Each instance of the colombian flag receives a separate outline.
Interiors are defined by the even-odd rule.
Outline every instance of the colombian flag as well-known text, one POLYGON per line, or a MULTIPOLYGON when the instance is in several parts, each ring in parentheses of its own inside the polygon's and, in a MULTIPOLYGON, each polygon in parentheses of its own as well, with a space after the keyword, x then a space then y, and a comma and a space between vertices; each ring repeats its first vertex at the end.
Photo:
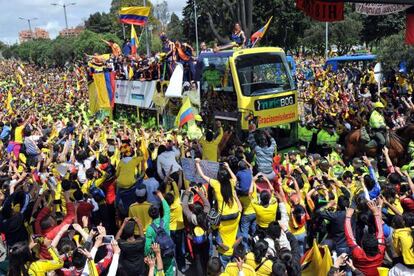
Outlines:
POLYGON ((136 55, 137 54, 137 50, 139 46, 139 42, 135 29, 133 25, 131 25, 131 36, 130 40, 131 46, 131 53, 132 55, 136 55))
POLYGON ((114 104, 115 94, 115 72, 105 72, 101 73, 97 73, 93 74, 93 82, 89 86, 89 94, 90 110, 92 114, 99 110, 104 109, 109 109, 113 108, 114 104))
POLYGON ((177 116, 175 122, 175 126, 181 127, 186 123, 192 120, 194 120, 194 115, 191 104, 190 100, 187 96, 183 101, 183 103, 177 116))
POLYGON ((257 40, 263 38, 268 28, 273 17, 273 15, 268 21, 265 26, 260 29, 251 36, 251 43, 254 44, 255 44, 257 40))
POLYGON ((150 7, 122 7, 119 13, 119 19, 121 23, 136 25, 138 25, 142 26, 146 24, 148 20, 148 18, 150 11, 150 7))

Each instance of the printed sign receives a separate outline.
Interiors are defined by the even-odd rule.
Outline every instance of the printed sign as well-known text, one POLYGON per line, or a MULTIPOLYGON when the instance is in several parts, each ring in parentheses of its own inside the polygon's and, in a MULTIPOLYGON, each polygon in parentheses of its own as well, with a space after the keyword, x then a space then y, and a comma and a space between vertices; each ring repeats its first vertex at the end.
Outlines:
POLYGON ((315 0, 296 0, 296 7, 301 10, 307 15, 316 20, 324 22, 340 21, 344 19, 344 2, 330 2, 315 0))
MULTIPOLYGON (((185 178, 191 182, 202 183, 206 182, 198 175, 195 165, 195 161, 193 159, 189 158, 181 158, 181 163, 185 178)), ((217 175, 219 168, 219 163, 205 160, 201 160, 200 165, 204 174, 209 177, 213 179, 217 179, 217 175)))
POLYGON ((128 105, 137 106, 141 108, 152 108, 153 103, 152 101, 153 97, 156 87, 156 81, 129 81, 117 80, 116 83, 115 104, 123 104, 128 105))
POLYGON ((295 103, 295 95, 290 95, 286 96, 278 97, 268 99, 260 100, 256 100, 255 103, 255 110, 258 111, 270 109, 279 108, 288 106, 296 104, 295 103))
POLYGON ((355 3, 355 8, 356 12, 363 14, 370 15, 383 15, 395 13, 402 11, 403 11, 411 6, 411 5, 386 4, 384 4, 364 3, 357 3, 356 5, 355 3))

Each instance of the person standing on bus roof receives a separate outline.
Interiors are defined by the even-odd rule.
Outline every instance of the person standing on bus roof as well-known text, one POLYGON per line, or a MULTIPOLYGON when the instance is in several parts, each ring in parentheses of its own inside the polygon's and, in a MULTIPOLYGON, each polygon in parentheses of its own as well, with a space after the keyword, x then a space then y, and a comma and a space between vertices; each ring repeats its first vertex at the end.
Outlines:
POLYGON ((247 39, 246 38, 244 31, 242 30, 240 25, 239 23, 235 23, 231 37, 232 42, 234 42, 240 47, 244 47, 246 44, 247 39))

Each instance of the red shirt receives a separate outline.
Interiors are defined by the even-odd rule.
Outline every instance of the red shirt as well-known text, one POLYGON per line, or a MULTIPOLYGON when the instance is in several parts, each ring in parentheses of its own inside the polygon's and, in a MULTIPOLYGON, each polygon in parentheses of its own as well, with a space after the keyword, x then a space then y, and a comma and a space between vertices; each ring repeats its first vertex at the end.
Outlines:
POLYGON ((381 224, 381 216, 375 216, 376 232, 376 236, 379 243, 378 247, 379 253, 375 256, 367 256, 363 249, 358 245, 356 244, 351 225, 350 218, 347 217, 345 220, 345 233, 347 244, 351 248, 352 252, 352 259, 355 267, 361 271, 366 276, 379 276, 378 270, 376 269, 382 265, 386 247, 384 241, 384 236, 381 224))
POLYGON ((85 201, 80 201, 79 203, 78 201, 77 214, 77 219, 78 223, 82 222, 82 217, 84 216, 88 217, 88 220, 91 216, 91 214, 93 209, 93 205, 85 201))
POLYGON ((408 196, 401 199, 400 200, 401 205, 403 208, 405 213, 406 212, 414 212, 414 199, 412 197, 408 197, 408 196))
MULTIPOLYGON (((66 204, 66 211, 67 211, 66 215, 60 224, 56 225, 44 230, 41 230, 40 223, 45 217, 49 215, 51 211, 50 211, 49 207, 44 207, 39 213, 36 218, 35 224, 34 229, 35 227, 35 234, 40 234, 49 240, 53 240, 53 239, 61 229, 64 225, 72 223, 75 217, 75 210, 74 205, 71 201, 66 204)), ((50 255, 48 251, 46 246, 42 245, 40 248, 40 256, 45 259, 50 259, 50 255)))

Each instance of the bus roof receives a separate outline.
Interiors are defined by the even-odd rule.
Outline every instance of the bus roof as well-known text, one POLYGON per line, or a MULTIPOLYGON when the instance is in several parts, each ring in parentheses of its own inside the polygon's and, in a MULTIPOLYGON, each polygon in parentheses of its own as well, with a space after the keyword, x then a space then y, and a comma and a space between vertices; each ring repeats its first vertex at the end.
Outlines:
POLYGON ((347 55, 329 58, 327 61, 327 63, 331 62, 335 62, 357 61, 362 61, 366 60, 371 61, 375 60, 377 57, 376 55, 370 54, 362 54, 360 55, 347 55))
POLYGON ((249 48, 234 50, 228 50, 217 52, 208 52, 200 53, 199 58, 222 57, 229 57, 233 55, 233 53, 248 54, 252 53, 271 52, 284 52, 282 48, 276 47, 258 47, 256 48, 249 48))

